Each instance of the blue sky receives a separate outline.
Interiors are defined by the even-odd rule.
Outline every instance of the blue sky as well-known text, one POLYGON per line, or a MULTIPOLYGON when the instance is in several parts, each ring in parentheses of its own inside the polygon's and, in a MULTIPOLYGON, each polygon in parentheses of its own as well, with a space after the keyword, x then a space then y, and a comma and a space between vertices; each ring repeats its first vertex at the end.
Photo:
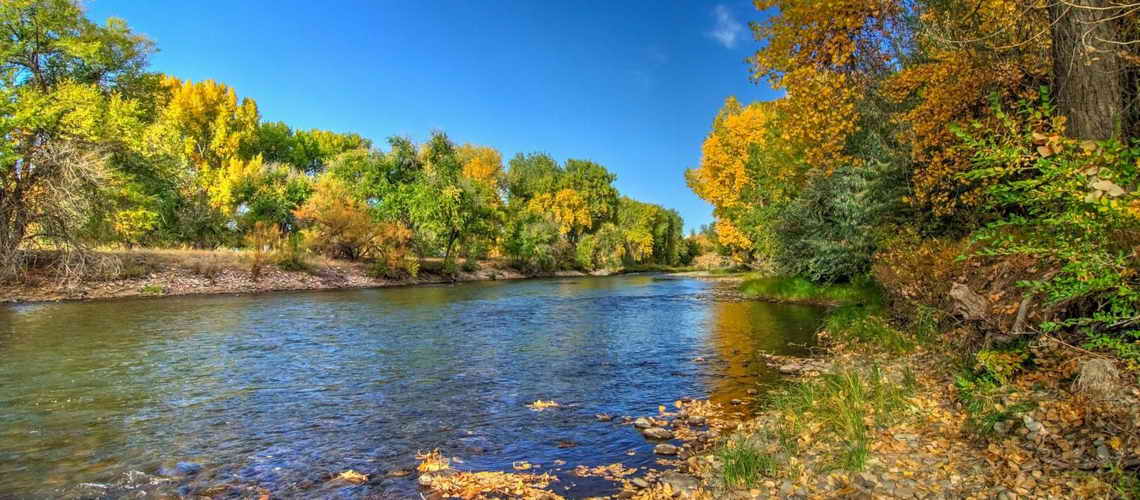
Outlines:
POLYGON ((152 69, 192 80, 213 79, 233 86, 241 96, 255 98, 265 120, 284 121, 294 127, 358 132, 381 144, 390 135, 405 135, 421 141, 434 129, 444 130, 453 140, 495 146, 508 159, 518 152, 546 151, 557 159, 580 158, 599 162, 618 175, 617 187, 626 195, 679 210, 690 229, 711 221, 711 207, 690 192, 683 179, 684 170, 699 163, 700 145, 725 97, 735 95, 744 102, 773 99, 779 95, 764 84, 751 84, 744 59, 758 47, 745 23, 760 17, 749 2, 477 1, 238 1, 198 0, 190 2, 119 0, 88 0, 88 16, 99 22, 116 15, 155 41, 160 51, 152 57, 152 69))

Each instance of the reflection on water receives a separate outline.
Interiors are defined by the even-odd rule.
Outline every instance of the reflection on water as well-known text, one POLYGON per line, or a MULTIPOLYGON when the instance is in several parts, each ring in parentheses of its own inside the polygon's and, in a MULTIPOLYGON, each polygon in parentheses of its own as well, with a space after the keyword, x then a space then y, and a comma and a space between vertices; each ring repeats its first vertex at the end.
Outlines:
MULTIPOLYGON (((203 465, 203 473, 171 483, 181 493, 193 493, 221 483, 259 484, 284 497, 332 494, 324 484, 329 474, 352 468, 373 477, 367 484, 334 491, 349 496, 415 494, 414 480, 385 473, 414 466, 414 451, 438 447, 473 470, 509 469, 511 462, 525 459, 551 469, 556 459, 573 466, 622 462, 630 466, 652 466, 651 446, 629 427, 595 422, 593 414, 641 415, 681 396, 738 398, 757 382, 773 376, 752 357, 756 349, 784 352, 789 343, 809 343, 817 323, 818 310, 722 298, 715 283, 649 276, 626 276, 232 297, 226 296, 15 306, 0 310, 0 497, 77 495, 79 483, 114 482, 130 470, 154 474, 180 460, 203 465), (524 406, 535 399, 556 399, 567 408, 537 414, 524 406), (577 443, 575 448, 558 448, 562 440, 577 443)), ((607 484, 565 477, 566 495, 606 494, 607 484)))

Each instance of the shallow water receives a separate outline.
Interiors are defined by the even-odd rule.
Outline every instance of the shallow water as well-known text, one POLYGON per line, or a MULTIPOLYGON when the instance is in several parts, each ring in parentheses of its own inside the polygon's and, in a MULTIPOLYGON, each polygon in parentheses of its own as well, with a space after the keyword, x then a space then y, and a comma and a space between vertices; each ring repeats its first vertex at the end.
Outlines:
MULTIPOLYGON (((388 477, 388 472, 415 467, 414 452, 436 448, 465 462, 457 466, 472 470, 509 470, 513 461, 526 460, 547 471, 559 468, 620 462, 633 467, 653 466, 652 446, 629 426, 596 422, 593 414, 647 415, 681 397, 743 398, 746 390, 775 380, 776 375, 753 357, 756 349, 794 354, 813 340, 820 309, 741 300, 731 293, 732 284, 640 274, 633 276, 469 283, 449 286, 21 305, 0 309, 0 497, 117 496, 170 472, 177 461, 201 464, 202 473, 162 483, 161 492, 200 493, 214 485, 239 483, 267 488, 277 496, 406 497, 416 494, 414 476, 388 477), (330 476, 348 468, 369 474, 372 480, 355 488, 326 482, 330 476), (560 401, 563 409, 533 412, 524 405, 539 399, 560 401)), ((612 493, 612 483, 564 476, 558 492, 573 497, 612 493)))

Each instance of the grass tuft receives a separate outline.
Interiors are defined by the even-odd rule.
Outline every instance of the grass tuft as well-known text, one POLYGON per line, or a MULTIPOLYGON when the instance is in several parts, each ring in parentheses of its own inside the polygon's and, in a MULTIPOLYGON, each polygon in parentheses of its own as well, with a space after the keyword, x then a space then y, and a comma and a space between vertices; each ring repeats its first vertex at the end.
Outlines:
POLYGON ((748 438, 735 438, 727 441, 716 453, 723 463, 721 472, 724 483, 736 487, 750 487, 757 483, 761 477, 774 475, 776 468, 776 463, 771 456, 763 452, 759 444, 748 438))

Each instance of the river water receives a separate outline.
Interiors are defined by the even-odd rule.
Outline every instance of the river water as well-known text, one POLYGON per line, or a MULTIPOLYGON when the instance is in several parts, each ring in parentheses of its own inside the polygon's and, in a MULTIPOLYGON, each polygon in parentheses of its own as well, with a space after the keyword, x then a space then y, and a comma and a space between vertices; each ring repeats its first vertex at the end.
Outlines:
MULTIPOLYGON (((416 465, 415 451, 438 448, 468 470, 509 470, 513 461, 526 460, 547 471, 620 462, 631 468, 653 466, 652 446, 630 426, 595 421, 594 414, 645 416, 679 398, 743 399, 748 389, 773 382, 777 376, 755 358, 756 350, 796 354, 813 341, 820 309, 743 300, 732 294, 733 284, 663 276, 629 276, 469 283, 447 286, 17 305, 0 309, 0 497, 117 497, 137 490, 196 495, 221 484, 263 487, 280 497, 417 498, 414 476, 394 477, 416 465), (328 482, 329 477, 349 468, 371 476, 360 487, 328 482), (524 405, 539 399, 559 401, 562 409, 534 412, 524 405)), ((559 483, 559 493, 572 497, 613 493, 615 486, 602 480, 568 478, 559 483)))

